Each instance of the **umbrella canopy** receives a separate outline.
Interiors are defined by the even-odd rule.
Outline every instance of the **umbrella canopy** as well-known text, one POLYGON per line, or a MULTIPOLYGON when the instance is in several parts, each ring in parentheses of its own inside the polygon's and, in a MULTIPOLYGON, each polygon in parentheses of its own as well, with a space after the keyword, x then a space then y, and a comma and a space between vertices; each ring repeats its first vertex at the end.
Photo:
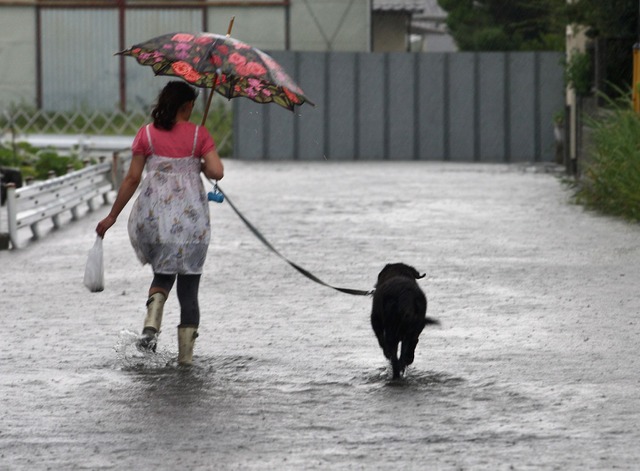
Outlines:
POLYGON ((156 75, 176 76, 197 87, 210 88, 229 99, 242 96, 259 103, 275 103, 292 111, 296 105, 301 105, 306 102, 313 105, 301 89, 272 57, 260 50, 228 36, 209 33, 183 33, 179 32, 162 35, 136 45, 117 54, 135 57, 139 64, 151 66, 156 75))

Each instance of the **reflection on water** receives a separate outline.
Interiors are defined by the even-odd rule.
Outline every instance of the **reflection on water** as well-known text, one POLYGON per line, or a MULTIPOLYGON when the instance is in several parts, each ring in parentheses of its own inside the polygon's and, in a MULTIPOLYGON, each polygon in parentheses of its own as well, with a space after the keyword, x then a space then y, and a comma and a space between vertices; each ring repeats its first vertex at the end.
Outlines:
POLYGON ((371 382, 379 383, 383 382, 385 386, 397 388, 402 388, 409 391, 416 389, 435 388, 454 387, 458 386, 466 380, 443 372, 429 371, 421 371, 414 368, 409 368, 403 377, 394 380, 391 376, 390 368, 380 369, 380 373, 372 377, 371 382))
MULTIPOLYGON (((640 458, 637 445, 640 404, 637 375, 638 305, 638 257, 620 248, 638 246, 638 227, 591 216, 565 204, 557 182, 546 176, 496 171, 495 167, 437 166, 393 162, 322 166, 230 162, 228 190, 277 247, 327 281, 355 288, 370 288, 383 263, 404 260, 430 273, 425 281, 430 313, 446 322, 441 329, 425 331, 415 362, 401 380, 393 380, 369 324, 370 300, 338 294, 305 280, 261 246, 225 206, 215 207, 216 234, 201 291, 202 327, 191 368, 177 366, 177 340, 171 327, 163 334, 156 354, 136 350, 134 327, 142 319, 149 272, 135 264, 124 224, 116 225, 105 242, 107 289, 98 295, 87 293, 78 277, 86 260, 77 247, 93 241, 95 221, 78 222, 23 251, 0 252, 0 311, 5 314, 0 361, 0 469, 300 470, 317 469, 567 470, 634 469, 640 458)), ((173 296, 165 308, 168 327, 179 320, 179 305, 173 296)))
MULTIPOLYGON (((559 390, 537 383, 518 383, 510 379, 508 366, 483 376, 436 369, 422 358, 409 368, 401 379, 393 380, 389 366, 380 365, 380 353, 374 348, 375 361, 344 361, 349 351, 337 349, 335 358, 297 353, 280 356, 269 347, 257 355, 219 352, 204 342, 196 352, 192 368, 176 365, 177 347, 168 339, 160 343, 156 353, 142 353, 135 348, 137 334, 124 329, 116 336, 114 362, 94 369, 94 380, 76 383, 74 407, 88 407, 113 442, 126 441, 129 452, 113 452, 119 463, 134 467, 147 462, 139 456, 151 436, 158 450, 154 455, 169 468, 180 465, 175 450, 206 450, 195 456, 192 468, 206 469, 212 456, 225 455, 223 469, 299 469, 339 467, 343 462, 354 468, 380 469, 402 462, 408 470, 427 459, 437 468, 485 468, 488 462, 517 465, 527 455, 527 463, 537 463, 539 455, 530 450, 552 450, 534 466, 544 470, 551 464, 571 468, 577 457, 571 448, 575 424, 566 421, 567 414, 582 417, 584 404, 589 403, 588 391, 569 387, 559 390)), ((503 364, 506 360, 499 353, 474 359, 477 364, 503 364)), ((41 380, 29 383, 29 388, 45 388, 41 380)), ((588 428, 583 429, 582 439, 589 440, 588 428)))

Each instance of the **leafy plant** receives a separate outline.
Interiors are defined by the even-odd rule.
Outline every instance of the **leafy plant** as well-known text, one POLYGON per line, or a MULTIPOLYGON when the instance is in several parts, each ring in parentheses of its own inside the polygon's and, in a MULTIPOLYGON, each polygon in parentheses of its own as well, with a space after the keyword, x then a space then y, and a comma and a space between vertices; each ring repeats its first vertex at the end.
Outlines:
POLYGON ((587 96, 592 92, 593 78, 592 67, 590 55, 586 53, 575 50, 570 54, 570 58, 565 63, 565 68, 564 75, 566 85, 574 89, 577 95, 582 96, 587 96))
POLYGON ((607 214, 618 216, 634 221, 640 221, 640 117, 633 109, 631 101, 627 98, 615 101, 609 100, 609 107, 597 117, 592 119, 588 123, 592 131, 592 147, 575 196, 577 202, 607 214))
POLYGON ((35 178, 40 179, 46 179, 50 172, 53 171, 58 176, 63 175, 70 170, 80 170, 85 165, 75 156, 61 156, 54 151, 49 149, 45 149, 38 152, 36 161, 33 167, 35 171, 35 178))
POLYGON ((0 143, 0 166, 19 169, 23 177, 31 177, 40 180, 47 179, 51 170, 58 176, 65 174, 69 168, 76 170, 81 168, 85 165, 75 154, 69 155, 61 155, 49 148, 44 149, 40 149, 25 142, 19 142, 14 145, 8 146, 0 143))
POLYGON ((446 22, 450 33, 461 51, 518 51, 541 50, 563 50, 565 42, 566 14, 566 0, 512 0, 508 1, 502 0, 438 0, 439 6, 448 13, 446 22))
POLYGON ((564 124, 565 120, 565 112, 566 111, 562 110, 554 113, 552 119, 554 124, 558 126, 562 126, 564 124))

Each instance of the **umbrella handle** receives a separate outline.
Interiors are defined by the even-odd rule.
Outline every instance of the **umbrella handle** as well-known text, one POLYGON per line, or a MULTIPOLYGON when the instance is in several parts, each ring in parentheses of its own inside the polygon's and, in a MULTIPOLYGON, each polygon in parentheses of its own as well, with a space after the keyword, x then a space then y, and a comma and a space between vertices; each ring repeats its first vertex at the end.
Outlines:
POLYGON ((213 95, 214 95, 215 87, 218 78, 218 74, 216 73, 213 78, 213 85, 210 92, 206 105, 201 124, 203 126, 205 125, 208 113, 211 103, 213 95))
MULTIPOLYGON (((208 115, 208 113, 214 92, 218 77, 217 72, 214 76, 213 85, 208 99, 206 105, 205 110, 203 116, 201 125, 204 126, 208 115)), ((231 33, 235 19, 235 16, 233 16, 230 21, 227 32, 226 36, 229 37, 231 33)))
POLYGON ((235 16, 233 16, 230 21, 228 28, 228 30, 226 35, 228 38, 231 34, 231 30, 232 30, 235 19, 235 16))

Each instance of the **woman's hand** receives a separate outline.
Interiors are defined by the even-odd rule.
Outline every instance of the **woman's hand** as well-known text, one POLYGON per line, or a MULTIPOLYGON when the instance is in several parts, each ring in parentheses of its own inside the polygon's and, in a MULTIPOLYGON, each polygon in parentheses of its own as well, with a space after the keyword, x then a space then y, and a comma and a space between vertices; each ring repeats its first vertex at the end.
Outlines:
POLYGON ((104 236, 107 230, 115 223, 117 218, 113 216, 109 215, 108 216, 98 223, 97 227, 96 228, 96 233, 102 238, 104 238, 104 236))
POLYGON ((202 172, 207 178, 215 180, 221 180, 224 175, 224 168, 221 160, 215 148, 203 156, 204 161, 202 167, 202 172))
POLYGON ((98 223, 96 229, 96 233, 103 239, 107 230, 116 222, 117 218, 136 190, 140 182, 145 163, 145 156, 134 154, 131 161, 128 171, 119 189, 111 210, 108 216, 98 223))

